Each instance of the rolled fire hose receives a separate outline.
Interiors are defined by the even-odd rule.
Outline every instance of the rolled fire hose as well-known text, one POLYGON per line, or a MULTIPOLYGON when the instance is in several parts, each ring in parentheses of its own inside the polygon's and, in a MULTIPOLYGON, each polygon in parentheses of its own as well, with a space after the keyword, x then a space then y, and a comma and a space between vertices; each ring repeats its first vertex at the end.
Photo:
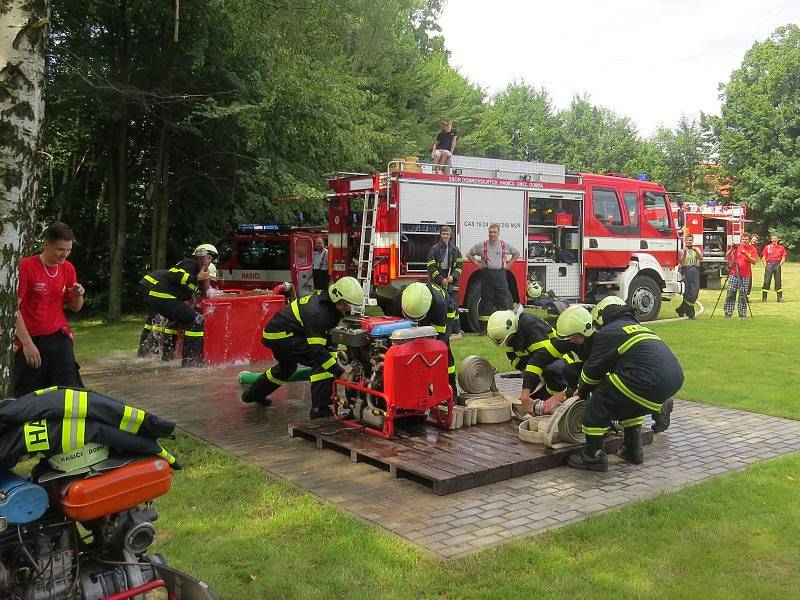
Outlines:
POLYGON ((494 376, 496 371, 488 359, 475 355, 469 355, 463 359, 460 365, 457 378, 460 387, 467 394, 483 394, 496 389, 494 376))
POLYGON ((511 407, 514 400, 505 396, 499 395, 497 396, 489 396, 477 397, 466 400, 466 406, 473 409, 477 409, 477 423, 482 424, 510 422, 512 416, 511 407))
MULTIPOLYGON (((238 382, 243 385, 249 385, 255 382, 265 371, 256 372, 252 372, 244 370, 238 373, 238 382)), ((311 376, 312 369, 308 367, 302 367, 304 368, 299 368, 286 380, 289 382, 309 381, 311 376)))
POLYGON ((550 448, 556 441, 556 434, 563 442, 575 444, 581 444, 585 443, 585 437, 582 431, 582 421, 586 406, 587 401, 581 399, 577 396, 573 396, 563 402, 557 407, 552 416, 544 435, 544 444, 550 448))

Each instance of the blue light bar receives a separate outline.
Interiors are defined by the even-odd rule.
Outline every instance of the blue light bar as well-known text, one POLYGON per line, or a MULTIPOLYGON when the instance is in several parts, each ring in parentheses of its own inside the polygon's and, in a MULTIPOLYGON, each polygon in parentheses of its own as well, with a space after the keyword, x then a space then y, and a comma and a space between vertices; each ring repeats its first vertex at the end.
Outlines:
POLYGON ((258 232, 262 231, 267 232, 275 232, 279 230, 279 225, 275 224, 239 224, 239 232, 258 232))

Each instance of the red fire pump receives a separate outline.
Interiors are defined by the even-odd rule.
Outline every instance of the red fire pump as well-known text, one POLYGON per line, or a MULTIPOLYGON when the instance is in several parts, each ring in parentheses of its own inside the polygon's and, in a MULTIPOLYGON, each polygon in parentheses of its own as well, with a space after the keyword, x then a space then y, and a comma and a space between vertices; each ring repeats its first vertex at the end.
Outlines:
POLYGON ((347 376, 335 381, 333 389, 333 416, 348 425, 387 439, 394 436, 396 419, 412 419, 418 421, 432 415, 440 429, 448 429, 453 412, 453 392, 448 381, 447 346, 436 338, 436 330, 431 327, 416 327, 409 321, 394 317, 349 317, 331 331, 332 342, 346 346, 347 376))

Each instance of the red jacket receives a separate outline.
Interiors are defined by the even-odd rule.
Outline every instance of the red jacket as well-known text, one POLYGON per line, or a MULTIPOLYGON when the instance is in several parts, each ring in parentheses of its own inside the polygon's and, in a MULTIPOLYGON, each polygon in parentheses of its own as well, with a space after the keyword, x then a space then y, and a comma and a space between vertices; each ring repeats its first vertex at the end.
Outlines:
POLYGON ((784 260, 787 255, 786 249, 778 243, 770 243, 763 248, 762 255, 766 262, 778 262, 784 260))

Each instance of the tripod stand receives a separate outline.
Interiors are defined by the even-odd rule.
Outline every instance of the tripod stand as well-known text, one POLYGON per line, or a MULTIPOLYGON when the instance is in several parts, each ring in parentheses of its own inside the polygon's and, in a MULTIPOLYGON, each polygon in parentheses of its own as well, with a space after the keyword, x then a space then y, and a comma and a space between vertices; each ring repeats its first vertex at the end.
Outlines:
MULTIPOLYGON (((738 244, 733 247, 733 251, 731 264, 731 268, 722 286, 710 318, 713 318, 721 297, 729 285, 730 276, 733 275, 736 279, 739 298, 744 295, 748 313, 750 318, 754 318, 751 305, 749 299, 749 289, 743 289, 743 281, 740 275, 738 262, 739 246, 738 244)), ((734 294, 734 309, 736 305, 736 294, 734 294)), ((751 286, 752 284, 752 274, 751 276, 751 286)))

